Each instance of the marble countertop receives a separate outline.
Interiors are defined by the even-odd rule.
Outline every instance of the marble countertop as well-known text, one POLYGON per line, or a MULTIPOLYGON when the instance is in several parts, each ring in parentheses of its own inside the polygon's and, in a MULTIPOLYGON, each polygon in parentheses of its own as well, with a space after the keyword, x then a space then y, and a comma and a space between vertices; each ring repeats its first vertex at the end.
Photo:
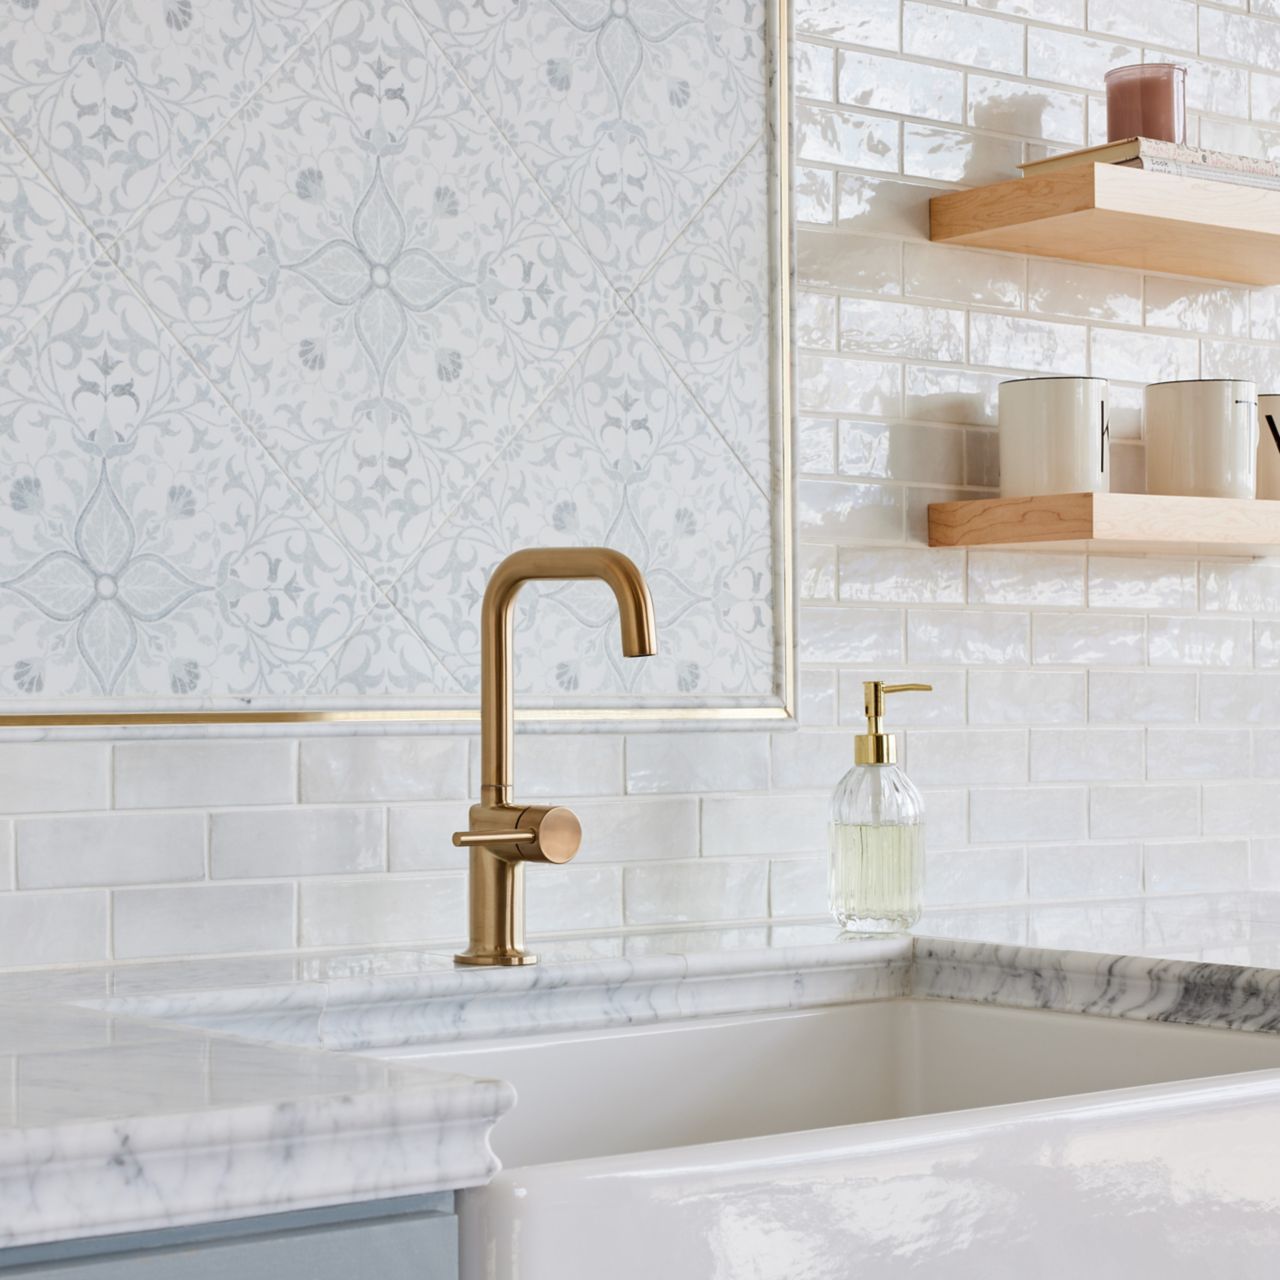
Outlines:
POLYGON ((925 916, 914 938, 844 939, 827 923, 593 935, 539 941, 540 966, 522 971, 455 970, 449 951, 394 948, 188 962, 158 962, 0 975, 0 1197, 22 1210, 0 1215, 0 1247, 155 1228, 477 1185, 495 1173, 487 1132, 514 1100, 508 1085, 439 1073, 411 1063, 359 1055, 409 1045, 911 996, 962 1000, 1267 1031, 1280 1030, 1280 892, 940 912, 925 916))

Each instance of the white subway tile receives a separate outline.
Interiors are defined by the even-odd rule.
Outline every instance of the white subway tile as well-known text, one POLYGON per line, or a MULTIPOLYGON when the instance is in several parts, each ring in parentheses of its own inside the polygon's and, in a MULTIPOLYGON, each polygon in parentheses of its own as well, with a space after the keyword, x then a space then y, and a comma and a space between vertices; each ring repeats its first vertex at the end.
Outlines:
POLYGON ((965 313, 960 310, 862 298, 843 298, 840 303, 839 319, 841 351, 886 356, 914 357, 944 361, 963 361, 965 351, 965 313))
POLYGON ((1065 728, 1061 729, 1033 729, 1030 734, 1030 779, 1041 782, 1111 781, 1138 780, 1144 778, 1144 732, 1140 729, 1065 728))
MULTIPOLYGON (((1259 729, 1254 732, 1253 772, 1255 776, 1273 778, 1280 777, 1280 729, 1259 729)), ((1231 762, 1235 766, 1214 776, 1223 777, 1242 778, 1247 774, 1250 757, 1247 746, 1234 752, 1231 762)), ((1202 730, 1197 736, 1204 736, 1214 731, 1202 730)), ((1246 731, 1236 731, 1243 736, 1247 736, 1246 731)))
POLYGON ((583 833, 582 849, 574 862, 631 862, 661 859, 681 859, 696 856, 699 848, 698 800, 691 798, 672 798, 653 796, 575 802, 573 807, 581 822, 583 833))
POLYGON ((465 803, 451 801, 420 805, 393 807, 389 812, 389 863, 391 871, 458 870, 466 865, 467 851, 451 845, 452 834, 468 827, 468 808, 465 803))
POLYGON ((154 808, 242 806, 292 803, 297 796, 295 745, 285 740, 256 741, 156 742, 121 742, 114 746, 115 806, 119 808, 154 808))
POLYGON ((1047 664, 1140 665, 1144 659, 1146 620, 1138 615, 1038 614, 1034 621, 1034 661, 1047 664))
POLYGON ((1199 51, 1202 56, 1252 65, 1272 72, 1280 63, 1280 25, 1262 18, 1229 13, 1203 5, 1200 10, 1199 51))
POLYGON ((1088 601, 1091 608, 1126 609, 1132 610, 1169 609, 1194 610, 1197 605, 1196 563, 1157 557, 1147 559, 1104 556, 1094 556, 1089 559, 1088 601))
POLYGON ((1142 62, 1140 47, 1080 35, 1034 27, 1028 27, 1028 75, 1036 79, 1066 84, 1081 89, 1097 91, 1103 86, 1106 72, 1115 67, 1142 62))
MULTIPOLYGON (((425 876, 384 876, 345 880, 321 879, 300 884, 300 940, 303 947, 382 945, 458 941, 466 937, 466 872, 462 871, 425 876)), ((545 869, 534 865, 526 869, 530 877, 545 869)))
POLYGON ((166 888, 133 888, 116 890, 112 895, 113 956, 122 960, 286 950, 295 946, 294 885, 280 883, 253 885, 207 885, 166 888))
POLYGON ((1248 293, 1244 289, 1221 285, 1200 284, 1151 275, 1146 281, 1145 302, 1145 322, 1148 326, 1231 336, 1238 336, 1248 330, 1248 293))
POLYGON ((816 790, 829 795, 842 776, 853 766, 853 735, 847 729, 839 730, 790 732, 771 735, 772 782, 774 790, 816 790))
POLYGON ((904 292, 909 296, 963 304, 976 304, 1016 308, 1023 305, 1026 294, 1026 263, 1009 255, 942 244, 908 242, 903 247, 904 292))
POLYGON ((1258 668, 1272 668, 1280 666, 1280 623, 1260 620, 1254 623, 1254 641, 1255 663, 1258 668))
POLYGON ((908 613, 907 626, 908 657, 912 663, 952 663, 968 665, 993 664, 1018 664, 1027 662, 1030 619, 1026 613, 967 610, 913 610, 908 613))
POLYGON ((827 101, 835 101, 835 50, 829 47, 805 41, 796 41, 793 47, 792 78, 794 91, 797 97, 805 97, 827 101))
POLYGON ((887 295, 895 295, 901 293, 902 249, 898 242, 846 232, 825 233, 814 230, 802 230, 797 233, 797 277, 809 287, 887 295))
POLYGON ((1280 829, 1280 788, 1265 780, 1205 785, 1203 790, 1204 818, 1204 834, 1211 836, 1247 836, 1274 837, 1280 829))
POLYGON ((962 906, 983 903, 1004 903, 1022 901, 1026 896, 1027 875, 1025 851, 1021 847, 931 852, 927 853, 924 898, 929 907, 962 906))
POLYGON ((38 813, 98 809, 107 807, 110 802, 110 746, 104 743, 0 743, 0 813, 38 813))
POLYGON ((808 607, 801 610, 798 647, 801 661, 820 663, 887 663, 900 664, 903 660, 903 615, 899 610, 885 609, 808 607))
POLYGON ((968 792, 964 790, 947 790, 925 789, 923 794, 925 817, 925 846, 931 851, 959 850, 968 847, 968 792))
POLYGON ((797 158, 804 162, 819 162, 880 171, 896 172, 900 169, 899 128, 896 122, 884 118, 859 114, 851 111, 818 107, 802 103, 796 106, 793 122, 797 158))
POLYGON ((1246 674, 1206 673, 1200 677, 1200 720, 1212 724, 1264 724, 1280 722, 1280 675, 1253 673, 1246 674))
POLYGON ((1252 841, 1250 861, 1250 888, 1269 891, 1280 890, 1280 838, 1263 838, 1252 841))
POLYGON ((829 725, 835 723, 837 703, 837 685, 836 672, 829 670, 819 670, 808 668, 798 672, 797 716, 799 723, 806 726, 829 725))
POLYGON ((804 544, 796 549, 798 598, 804 603, 834 603, 836 596, 837 570, 836 548, 804 544))
POLYGON ((379 808, 345 808, 323 806, 293 809, 213 813, 210 822, 210 871, 214 879, 241 879, 321 875, 378 871, 385 868, 385 812, 379 808))
POLYGON ((832 222, 836 205, 836 175, 830 170, 804 165, 795 165, 794 177, 793 213, 797 222, 803 224, 828 225, 832 222))
POLYGON ((964 433, 954 428, 900 423, 895 424, 841 420, 838 426, 838 468, 841 474, 876 479, 889 479, 915 483, 956 484, 964 481, 964 433))
POLYGON ((1266 75, 1259 71, 1254 71, 1250 77, 1249 99, 1250 103, 1249 114, 1253 119, 1273 123, 1280 122, 1280 76, 1266 75))
MULTIPOLYGON (((516 735, 515 758, 516 791, 522 799, 566 799, 589 796, 614 796, 622 793, 624 780, 623 763, 624 740, 621 734, 520 732, 516 735)), ((472 737, 471 742, 470 783, 466 795, 478 797, 480 784, 480 760, 479 739, 472 737)))
POLYGON ((817 355, 803 355, 798 359, 800 407, 813 411, 857 415, 889 415, 897 412, 902 398, 902 366, 896 363, 817 355))
POLYGON ((843 602, 963 603, 965 597, 964 552, 960 550, 921 548, 858 548, 841 547, 839 555, 839 595, 843 602))
POLYGON ((1123 382, 1149 382, 1196 378, 1199 374, 1199 344, 1195 339, 1142 333, 1120 329, 1096 327, 1091 332, 1091 375, 1123 382))
POLYGON ((1200 831, 1200 799, 1197 787, 1186 785, 1148 785, 1094 786, 1090 794, 1090 836, 1100 839, 1144 839, 1164 837, 1195 837, 1200 831))
POLYGON ((1034 18, 1042 22, 1071 26, 1083 26, 1085 0, 970 0, 971 5, 976 8, 1034 18))
POLYGON ((868 175, 840 174, 837 181, 837 220, 842 231, 850 230, 862 233, 875 233, 927 240, 929 236, 929 197, 940 190, 919 183, 868 175))
POLYGON ((903 6, 903 50, 914 56, 971 67, 977 67, 1019 73, 1023 70, 1024 27, 1019 23, 959 10, 939 8, 907 0, 903 6))
POLYGON ((1201 606, 1208 612, 1220 611, 1259 614, 1280 614, 1280 563, 1272 561, 1251 562, 1207 562, 1201 565, 1201 606))
POLYGON ((1059 672, 975 669, 969 674, 969 722, 975 724, 1062 724, 1083 723, 1087 717, 1087 675, 1083 672, 1059 672))
POLYGON ((19 820, 15 826, 18 884, 22 888, 55 888, 197 880, 204 877, 205 820, 202 814, 111 814, 19 820))
POLYGON ((965 723, 966 672, 953 670, 935 670, 916 666, 909 669, 885 669, 881 667, 866 671, 845 670, 840 672, 839 695, 839 722, 865 732, 864 682, 875 679, 890 683, 923 683, 932 685, 931 693, 913 693, 892 697, 891 727, 961 725, 965 723))
POLYGON ((1047 374, 1077 375, 1086 373, 1087 351, 1087 329, 1080 325, 1062 324, 989 313, 975 313, 970 320, 971 359, 973 363, 1047 374))
POLYGON ((1149 661, 1152 666, 1248 667, 1252 665, 1253 628, 1250 620, 1200 617, 1175 617, 1153 616, 1148 620, 1148 639, 1149 661))
POLYGON ((796 488, 797 523, 801 538, 822 543, 861 543, 869 540, 900 541, 904 526, 904 500, 902 490, 895 486, 877 483, 857 483, 846 480, 805 480, 798 481, 796 488))
POLYGON ((1194 674, 1151 672, 1110 672, 1094 671, 1089 674, 1089 719, 1101 723, 1191 723, 1197 718, 1197 682, 1194 674))
POLYGON ((961 71, 911 62, 862 51, 844 50, 840 53, 838 94, 841 103, 877 111, 958 123, 964 119, 964 77, 961 71))
POLYGON ((1024 81, 971 74, 968 78, 967 105, 967 122, 976 128, 1072 145, 1082 145, 1085 137, 1085 99, 1081 95, 1024 81))
POLYGON ((1139 845, 1131 843, 1032 847, 1028 852, 1029 891, 1032 901, 1125 897, 1142 893, 1142 851, 1139 845))
POLYGON ((775 917, 806 917, 827 915, 830 908, 828 881, 829 863, 827 857, 816 858, 777 860, 770 863, 770 914, 775 917))
POLYGON ((718 791, 760 791, 769 786, 769 734, 719 731, 633 734, 626 739, 626 791, 631 794, 718 791))
POLYGON ((1081 787, 1057 787, 1030 786, 1017 788, 975 790, 970 796, 970 838, 976 844, 988 844, 1055 841, 1083 838, 1087 835, 1088 791, 1081 787))
POLYGON ((835 474, 837 420, 829 417, 801 416, 796 422, 795 465, 799 473, 835 474))
POLYGON ((838 301, 831 296, 801 291, 796 294, 795 339, 800 348, 827 350, 836 350, 838 301))
POLYGON ((704 856, 733 858, 781 854, 814 854, 826 848, 830 795, 825 790, 821 795, 777 795, 704 799, 702 806, 702 848, 704 856))
POLYGON ((894 50, 899 48, 901 0, 860 0, 855 7, 842 0, 799 0, 795 10, 795 25, 798 33, 817 36, 843 42, 894 50))
POLYGON ((1164 47, 1194 51, 1197 47, 1197 4, 1190 0, 1089 0, 1088 21, 1090 29, 1164 47))
POLYGON ((744 859, 722 859, 714 861, 660 863, 627 867, 625 871, 625 916, 629 924, 643 925, 765 918, 768 913, 768 862, 744 859))
POLYGON ((912 730, 906 735, 908 772, 913 782, 920 786, 965 786, 1024 782, 1027 777, 1027 734, 1019 730, 965 728, 957 730, 912 730))
POLYGON ((973 186, 1001 181, 1016 176, 1021 157, 1022 144, 1016 140, 943 126, 928 126, 908 122, 903 125, 902 154, 902 169, 905 175, 940 182, 958 183, 973 186))
POLYGON ((916 365, 907 365, 906 376, 905 411, 908 417, 930 421, 980 426, 993 426, 997 423, 998 386, 1007 377, 970 370, 916 365))
POLYGON ((999 484, 999 464, 998 433, 991 431, 973 429, 965 432, 965 466, 964 483, 971 485, 997 489, 999 484))
POLYGON ((1028 306, 1034 312, 1139 325, 1142 320, 1143 285, 1141 276, 1133 272, 1066 262, 1032 259, 1028 262, 1028 306))
POLYGON ((623 867, 615 865, 579 865, 576 860, 566 865, 529 867, 525 884, 526 906, 526 928, 531 934, 617 928, 623 924, 623 867))
POLYGON ((440 736, 428 738, 362 736, 350 738, 326 737, 305 738, 301 746, 301 795, 304 802, 363 802, 460 798, 467 796, 467 739, 460 736, 440 736))
MULTIPOLYGON (((1188 68, 1187 86, 1187 106, 1194 113, 1207 112, 1247 118, 1250 114, 1250 74, 1247 68, 1226 66, 1221 63, 1204 61, 1179 54, 1177 61, 1188 68)), ((1264 118, 1260 112, 1255 118, 1264 118)))
POLYGON ((969 600, 973 604, 1083 607, 1085 596, 1084 557, 1034 553, 972 551, 969 558, 968 584, 969 600))
POLYGON ((1144 848, 1146 892, 1152 894, 1213 893, 1241 891, 1249 888, 1249 846, 1247 841, 1148 843, 1144 848))
POLYGON ((108 958, 108 894, 103 891, 77 891, 73 892, 25 892, 0 894, 0 968, 36 968, 46 966, 100 962, 108 958))
POLYGON ((1157 780, 1191 780, 1236 778, 1248 776, 1251 756, 1250 734, 1247 729, 1210 729, 1201 727, 1193 730, 1182 728, 1153 728, 1148 730, 1147 749, 1148 777, 1157 780))

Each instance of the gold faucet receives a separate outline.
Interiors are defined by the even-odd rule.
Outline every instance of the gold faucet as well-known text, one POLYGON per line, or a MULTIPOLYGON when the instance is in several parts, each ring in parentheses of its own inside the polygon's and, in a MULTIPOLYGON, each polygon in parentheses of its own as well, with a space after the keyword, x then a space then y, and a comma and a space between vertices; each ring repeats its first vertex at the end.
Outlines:
POLYGON ((567 863, 578 852, 582 831, 576 815, 565 806, 526 806, 513 802, 514 740, 512 640, 515 597, 524 582, 535 579, 600 579, 613 590, 619 610, 623 652, 627 657, 651 656, 657 651, 653 604, 642 573, 627 556, 608 548, 532 548, 512 553, 495 568, 483 597, 481 627, 481 798, 470 810, 469 830, 453 834, 453 845, 470 849, 469 890, 469 947, 454 958, 459 965, 506 966, 536 964, 536 956, 524 952, 524 862, 567 863))

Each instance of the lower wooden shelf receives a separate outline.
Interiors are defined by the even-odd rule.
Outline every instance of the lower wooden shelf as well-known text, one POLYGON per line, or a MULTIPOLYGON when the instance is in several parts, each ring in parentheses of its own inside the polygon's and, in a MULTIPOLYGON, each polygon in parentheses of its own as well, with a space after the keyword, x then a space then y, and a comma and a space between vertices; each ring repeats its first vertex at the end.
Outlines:
POLYGON ((1184 554, 1189 553, 1247 557, 1280 556, 1280 501, 1247 500, 1147 495, 1078 493, 1027 498, 999 498, 936 504, 929 506, 930 546, 1184 554))

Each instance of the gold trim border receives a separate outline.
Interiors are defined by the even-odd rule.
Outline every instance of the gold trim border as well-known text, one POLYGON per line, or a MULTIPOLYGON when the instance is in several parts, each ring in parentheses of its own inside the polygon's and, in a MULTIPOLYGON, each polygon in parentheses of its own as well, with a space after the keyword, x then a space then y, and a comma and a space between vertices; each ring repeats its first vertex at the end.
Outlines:
MULTIPOLYGON (((780 472, 774 479, 780 518, 777 542, 781 563, 774 579, 782 597, 777 619, 781 629, 781 703, 711 707, 567 708, 535 708, 515 711, 517 721, 531 723, 745 722, 794 719, 796 704, 796 617, 793 510, 794 354, 791 343, 793 294, 792 279, 793 188, 791 170, 792 118, 790 92, 791 19, 788 0, 769 0, 766 28, 772 39, 771 57, 773 77, 770 125, 773 131, 771 213, 774 219, 774 269, 776 273, 776 352, 774 406, 780 439, 777 454, 780 472)), ((378 709, 21 713, 0 712, 0 728, 131 727, 344 724, 479 724, 479 708, 378 709)))

